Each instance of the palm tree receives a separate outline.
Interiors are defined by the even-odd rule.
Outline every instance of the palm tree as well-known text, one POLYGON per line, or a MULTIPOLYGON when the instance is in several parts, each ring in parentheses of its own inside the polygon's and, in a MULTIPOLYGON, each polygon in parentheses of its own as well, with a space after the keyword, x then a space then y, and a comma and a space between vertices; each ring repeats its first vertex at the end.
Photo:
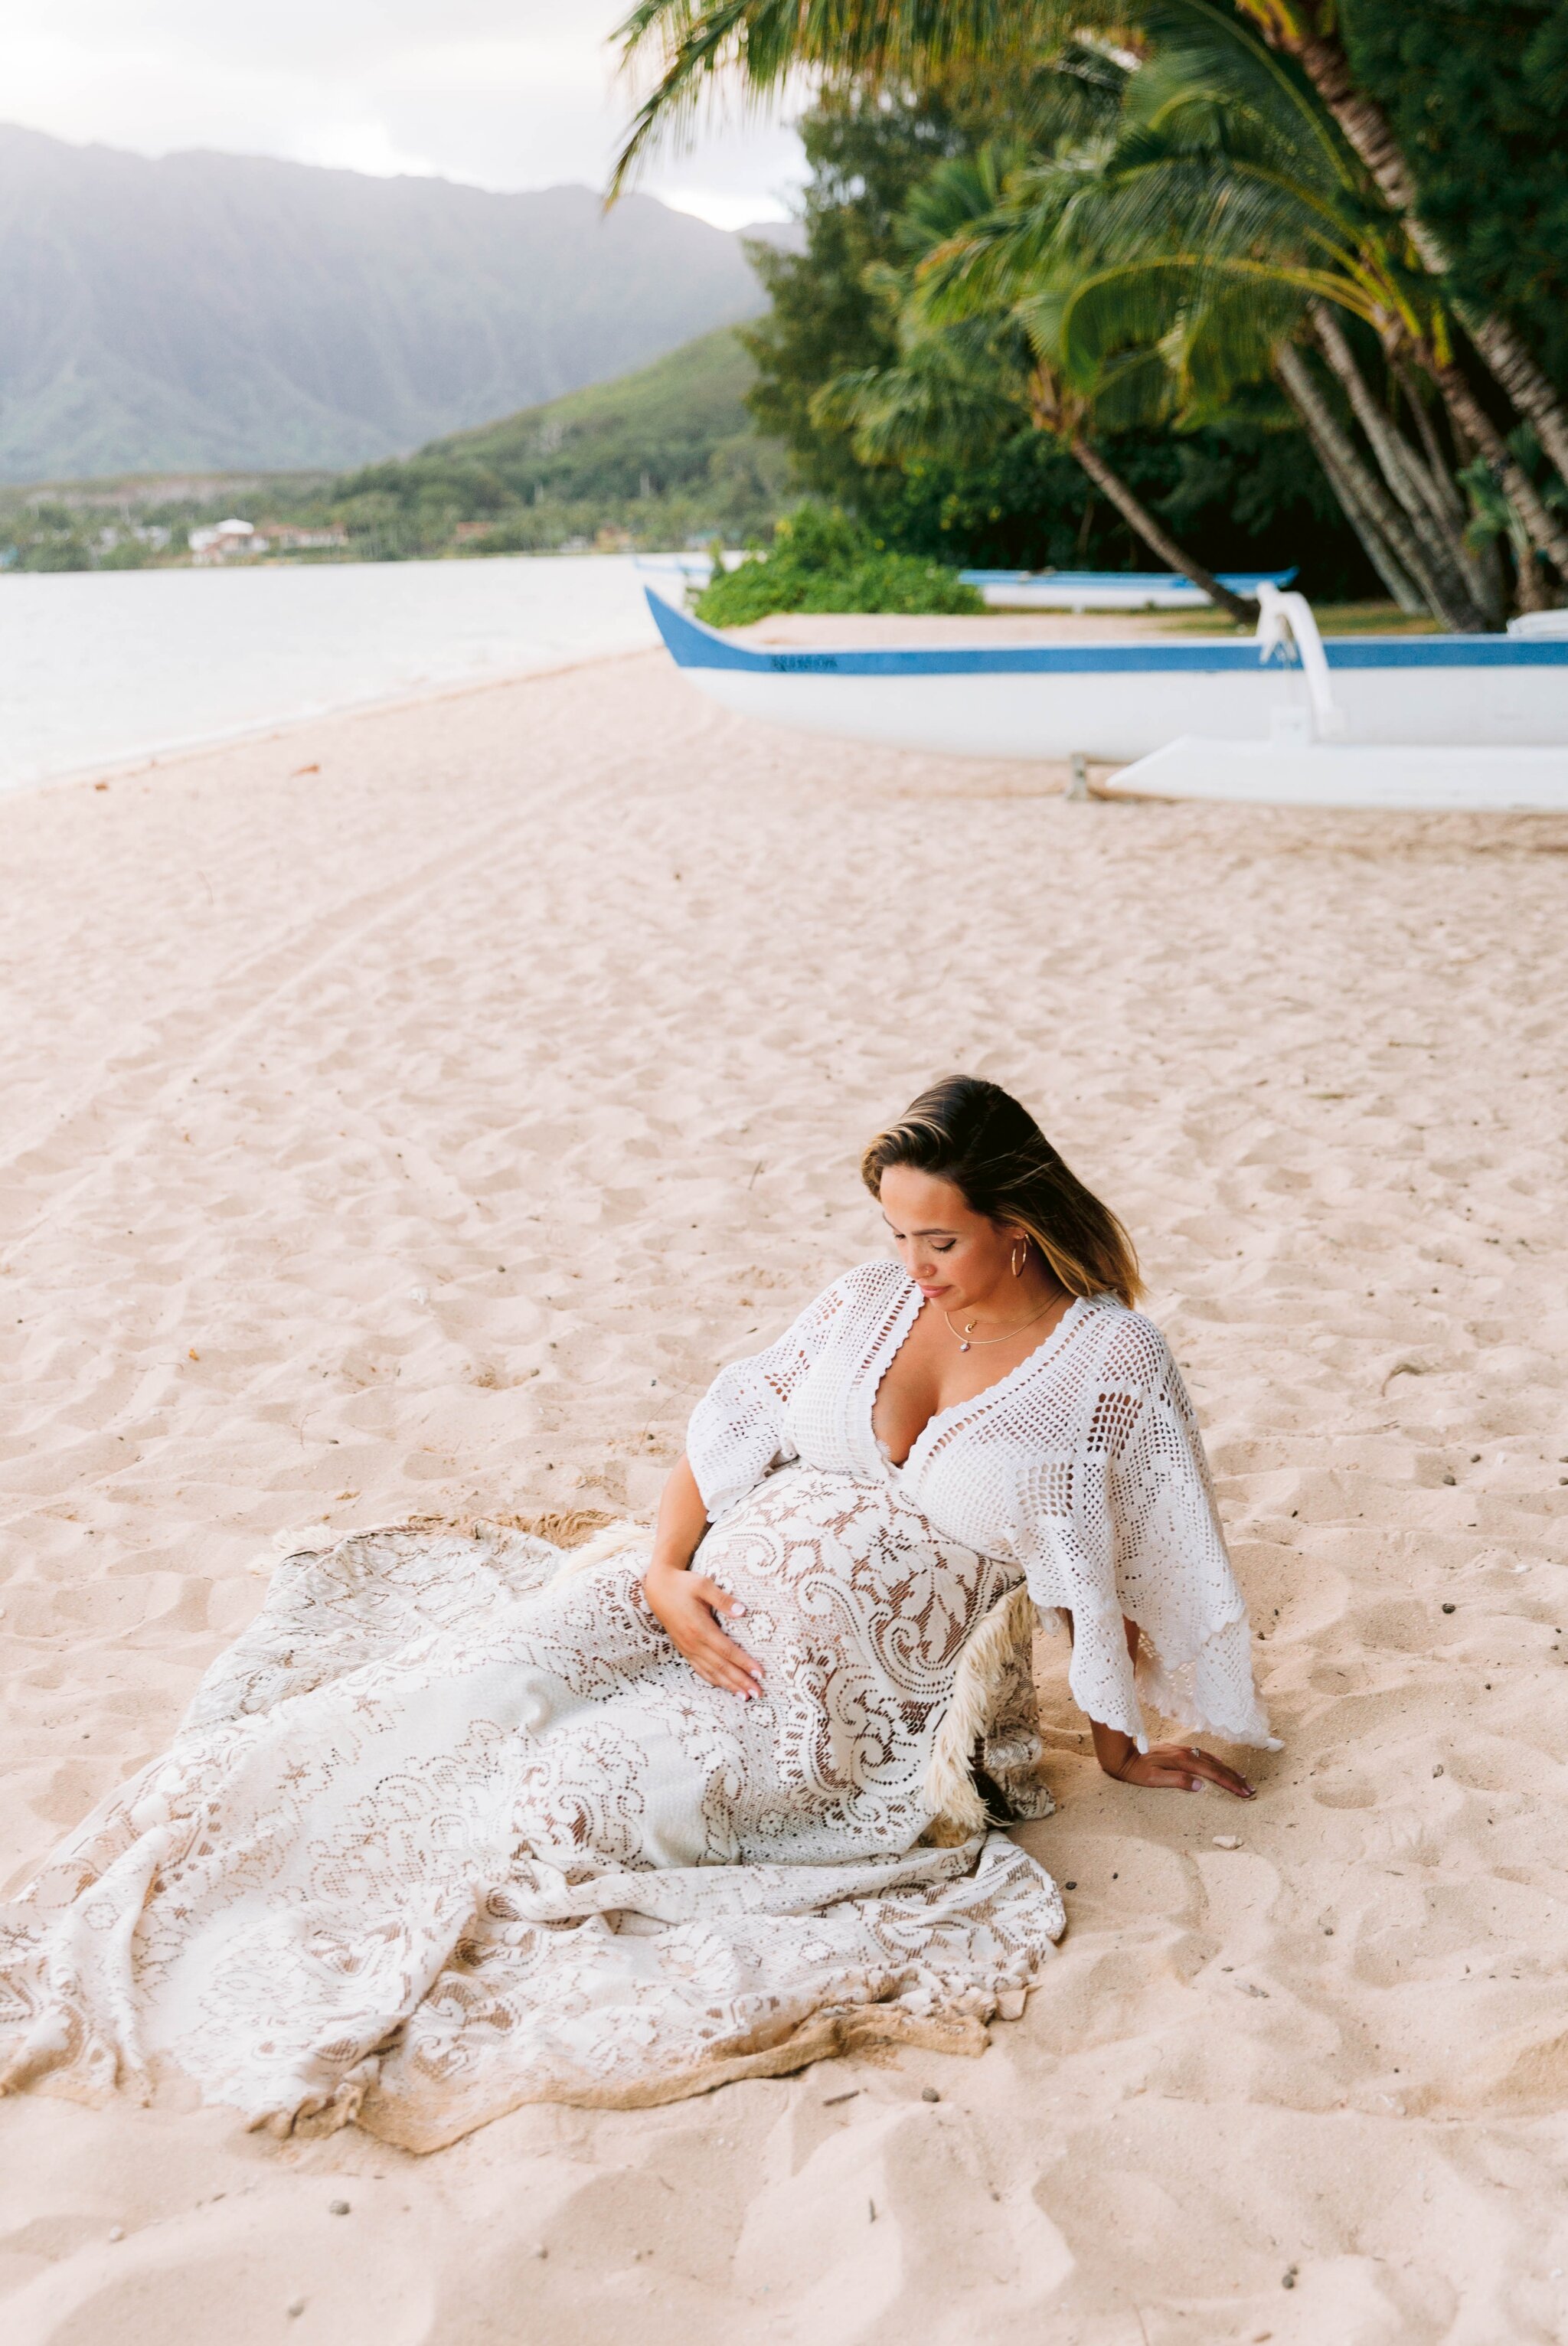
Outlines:
MULTIPOLYGON (((1049 287, 1063 310, 1062 353, 1071 374, 1077 348, 1097 362, 1115 343, 1181 347, 1184 337, 1207 354, 1208 405, 1238 382, 1272 371, 1293 403, 1375 565, 1401 603, 1414 580, 1431 610, 1461 630, 1501 622, 1502 608, 1495 560, 1466 541, 1467 506, 1401 360, 1413 357, 1443 393, 1459 438, 1477 441, 1538 546, 1563 568, 1568 532, 1488 418, 1475 424, 1473 394, 1456 400, 1444 320, 1428 280, 1407 265, 1402 224, 1391 220, 1308 89, 1248 35, 1211 10, 1127 77, 1118 132, 1092 174, 1057 158, 1020 174, 1005 205, 933 266, 951 317, 972 290, 982 301, 1025 298, 1032 280, 1049 287), (1368 382, 1345 328, 1359 319, 1380 342, 1395 390, 1404 389, 1421 445, 1401 433, 1368 382), (1368 475, 1292 342, 1314 342, 1338 381, 1370 446, 1382 483, 1368 475), (1222 288, 1247 296, 1241 307, 1221 299, 1222 288)), ((1180 412, 1191 422, 1201 411, 1189 395, 1180 412)), ((1199 391, 1191 356, 1181 362, 1199 391)))
POLYGON ((872 272, 873 286, 894 316, 901 352, 895 365, 842 375, 825 386, 812 404, 819 422, 851 424, 861 460, 872 464, 932 454, 967 460, 983 456, 1016 430, 1021 417, 1062 445, 1159 561, 1187 576, 1210 600, 1244 626, 1256 622, 1257 604, 1227 587, 1162 525, 1105 454, 1098 427, 1164 422, 1173 411, 1172 377, 1161 359, 1145 352, 1115 352, 1104 368, 1080 367, 1071 379, 1063 370, 1049 303, 989 306, 970 301, 951 321, 936 321, 921 297, 921 278, 930 255, 959 249, 966 233, 997 215, 1013 157, 994 148, 938 166, 910 200, 901 235, 913 267, 872 272))
MULTIPOLYGON (((1168 33, 1180 25, 1252 26, 1268 46, 1298 66, 1392 213, 1405 224, 1420 267, 1437 279, 1448 273, 1448 255, 1420 211, 1414 174, 1382 107, 1356 84, 1337 26, 1338 0, 637 0, 617 34, 628 66, 657 59, 654 86, 634 119, 612 183, 616 191, 656 137, 688 129, 702 97, 736 80, 754 101, 767 104, 804 74, 838 85, 928 84, 980 62, 1003 73, 1049 55, 1084 26, 1099 26, 1114 36, 1168 33)), ((1568 410, 1512 326, 1492 313, 1465 307, 1459 312, 1475 349, 1520 413, 1529 419, 1559 474, 1568 483, 1568 410)), ((1451 357, 1440 348, 1431 369, 1452 411, 1465 413, 1464 431, 1504 479, 1536 544, 1544 547, 1552 517, 1451 357)))
MULTIPOLYGON (((1370 95, 1358 86, 1337 27, 1339 12, 1333 0, 1235 0, 1236 10, 1257 25, 1270 46, 1291 56, 1300 66, 1393 212, 1403 220, 1423 268, 1435 278, 1449 276, 1452 262, 1439 236, 1420 216, 1415 176, 1384 110, 1370 95)), ((1466 303, 1455 305, 1473 345, 1517 411, 1532 423, 1559 474, 1568 481, 1568 410, 1514 328, 1506 320, 1466 303)))

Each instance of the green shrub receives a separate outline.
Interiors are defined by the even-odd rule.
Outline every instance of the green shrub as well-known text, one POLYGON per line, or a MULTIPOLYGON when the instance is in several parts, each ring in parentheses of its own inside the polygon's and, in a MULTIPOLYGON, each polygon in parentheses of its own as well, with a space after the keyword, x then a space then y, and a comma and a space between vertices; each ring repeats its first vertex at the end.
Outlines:
POLYGON ((980 596, 951 569, 923 557, 883 550, 868 532, 838 510, 807 504, 776 524, 773 546, 766 556, 753 555, 733 571, 718 573, 696 601, 697 616, 710 625, 736 627, 779 612, 979 613, 985 607, 980 596))

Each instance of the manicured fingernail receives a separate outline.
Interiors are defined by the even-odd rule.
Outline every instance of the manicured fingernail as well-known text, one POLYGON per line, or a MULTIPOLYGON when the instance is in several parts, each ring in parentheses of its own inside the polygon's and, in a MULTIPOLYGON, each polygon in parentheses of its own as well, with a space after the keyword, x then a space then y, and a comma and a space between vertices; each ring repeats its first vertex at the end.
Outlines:
POLYGON ((731 1617, 738 1617, 744 1616, 747 1610, 746 1606, 740 1602, 732 1602, 729 1609, 731 1617))

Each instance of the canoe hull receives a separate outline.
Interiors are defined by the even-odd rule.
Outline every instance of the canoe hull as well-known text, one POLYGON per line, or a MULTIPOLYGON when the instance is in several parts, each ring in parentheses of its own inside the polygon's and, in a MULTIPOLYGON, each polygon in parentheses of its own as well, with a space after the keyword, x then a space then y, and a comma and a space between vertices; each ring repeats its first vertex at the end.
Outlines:
MULTIPOLYGON (((1145 757, 1182 735, 1244 741, 1310 738, 1314 726, 1306 675, 1290 648, 1244 638, 1143 638, 1119 643, 799 649, 746 643, 706 627, 650 590, 647 599, 666 644, 689 683, 740 715, 795 729, 960 756, 1057 760, 1078 754, 1114 765, 1145 757)), ((1568 643, 1499 637, 1329 638, 1321 647, 1341 740, 1370 746, 1551 748, 1568 745, 1568 643)))
MULTIPOLYGON (((1182 735, 1254 741, 1305 721, 1308 703, 1300 670, 953 675, 809 673, 687 668, 687 680, 739 715, 799 730, 960 756, 1057 760, 1081 753, 1094 760, 1116 764, 1144 757, 1182 735)), ((1351 741, 1371 744, 1552 747, 1568 743, 1568 668, 1336 669, 1333 688, 1351 741)))

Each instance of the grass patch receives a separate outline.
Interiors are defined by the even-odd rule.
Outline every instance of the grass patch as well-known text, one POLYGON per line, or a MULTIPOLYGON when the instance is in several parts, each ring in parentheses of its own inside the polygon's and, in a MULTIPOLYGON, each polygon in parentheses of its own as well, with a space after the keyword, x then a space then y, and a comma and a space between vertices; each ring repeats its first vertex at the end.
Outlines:
POLYGON ((772 549, 753 555, 734 570, 718 573, 695 603, 697 617, 715 627, 740 627, 779 613, 982 613, 985 607, 978 591, 962 582, 954 570, 918 556, 889 551, 840 512, 809 504, 776 523, 772 549))
MULTIPOLYGON (((1439 622, 1426 615, 1408 616, 1390 601, 1366 601, 1338 604, 1319 603, 1312 606, 1321 635, 1387 634, 1400 636, 1430 635, 1442 632, 1439 622)), ((1191 612, 1158 614, 1159 631, 1185 635, 1234 635, 1251 633, 1251 627, 1242 627, 1221 610, 1211 607, 1191 612)))

